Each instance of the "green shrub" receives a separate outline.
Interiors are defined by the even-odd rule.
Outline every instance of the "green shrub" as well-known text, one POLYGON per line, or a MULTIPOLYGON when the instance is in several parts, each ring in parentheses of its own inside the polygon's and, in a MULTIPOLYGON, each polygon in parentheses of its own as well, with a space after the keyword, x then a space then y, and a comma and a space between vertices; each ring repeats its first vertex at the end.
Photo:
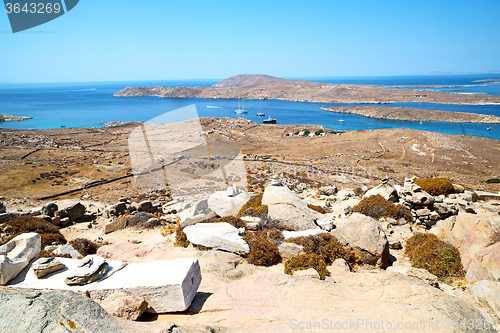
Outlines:
POLYGON ((454 192, 453 185, 449 179, 445 178, 424 178, 415 180, 415 184, 419 185, 422 189, 424 191, 434 196, 442 195, 446 195, 454 192))
POLYGON ((405 207, 401 205, 397 205, 390 202, 380 195, 378 193, 377 195, 371 196, 362 200, 356 205, 353 207, 353 211, 373 218, 378 219, 382 217, 389 217, 393 218, 397 220, 403 218, 409 222, 413 219, 410 211, 405 207))
POLYGON ((500 179, 492 178, 494 179, 489 179, 485 182, 490 183, 500 183, 500 179))
POLYGON ((305 270, 310 268, 314 268, 319 274, 321 280, 324 280, 328 274, 325 263, 318 255, 314 254, 302 254, 293 257, 289 259, 285 262, 284 269, 284 273, 289 275, 293 275, 293 272, 301 270, 305 270))
POLYGON ((32 233, 30 232, 38 233, 41 237, 42 249, 48 245, 66 244, 67 242, 64 236, 60 233, 59 229, 50 223, 40 218, 27 215, 7 220, 4 224, 4 232, 9 236, 4 238, 0 245, 5 244, 13 238, 23 233, 32 233))
POLYGON ((438 239, 436 235, 425 233, 418 233, 407 240, 406 245, 405 253, 411 261, 413 267, 425 269, 445 282, 452 282, 455 280, 460 280, 464 278, 465 274, 462 266, 460 254, 458 249, 447 243, 438 239))
POLYGON ((304 129, 304 135, 307 136, 311 133, 310 132, 307 128, 305 131, 304 129))
POLYGON ((174 246, 184 247, 184 248, 188 247, 190 243, 188 239, 187 240, 187 235, 184 233, 183 228, 179 225, 178 225, 175 238, 174 246))
POLYGON ((320 134, 324 132, 323 129, 320 129, 316 131, 315 132, 316 137, 317 136, 322 135, 320 134))
POLYGON ((314 254, 316 255, 327 264, 332 263, 335 259, 342 258, 346 260, 346 262, 353 264, 357 262, 357 258, 349 247, 345 247, 332 235, 328 233, 322 233, 317 235, 305 236, 291 238, 285 241, 297 244, 302 245, 306 254, 314 254))
POLYGON ((269 240, 263 236, 258 234, 247 234, 244 238, 249 245, 250 251, 247 258, 250 263, 254 265, 261 266, 271 266, 281 262, 281 257, 278 248, 269 240))

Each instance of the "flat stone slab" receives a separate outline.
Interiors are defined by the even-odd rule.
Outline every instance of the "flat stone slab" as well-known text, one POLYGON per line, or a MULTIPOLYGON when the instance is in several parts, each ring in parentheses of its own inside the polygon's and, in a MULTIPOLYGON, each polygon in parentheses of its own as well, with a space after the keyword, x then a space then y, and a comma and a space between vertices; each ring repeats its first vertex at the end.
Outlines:
POLYGON ((328 232, 322 229, 308 229, 310 230, 296 231, 283 231, 282 233, 285 239, 287 239, 297 237, 308 236, 315 235, 323 233, 327 233, 328 232))
POLYGON ((194 225, 188 226, 183 229, 189 241, 194 244, 227 251, 237 253, 248 253, 250 250, 248 245, 239 234, 239 230, 230 224, 225 222, 219 223, 198 223, 194 225))
POLYGON ((165 260, 142 263, 136 263, 130 264, 121 270, 115 273, 112 277, 94 285, 89 290, 89 294, 92 299, 99 302, 115 292, 122 292, 144 298, 148 304, 147 312, 156 313, 160 313, 184 311, 191 305, 201 281, 201 273, 199 263, 197 259, 187 258, 172 260, 165 260))
MULTIPOLYGON (((67 267, 65 268, 47 275, 41 278, 37 278, 31 266, 43 258, 34 258, 31 262, 14 280, 10 281, 6 287, 19 288, 25 288, 41 290, 67 290, 76 292, 82 294, 86 294, 89 289, 101 281, 103 281, 127 265, 125 262, 119 261, 114 261, 106 260, 109 265, 109 267, 106 273, 101 279, 89 284, 81 286, 68 286, 65 281, 67 275, 76 269, 79 261, 78 259, 64 258, 56 258, 67 267)), ((92 255, 88 257, 99 258, 102 258, 98 256, 92 255)))

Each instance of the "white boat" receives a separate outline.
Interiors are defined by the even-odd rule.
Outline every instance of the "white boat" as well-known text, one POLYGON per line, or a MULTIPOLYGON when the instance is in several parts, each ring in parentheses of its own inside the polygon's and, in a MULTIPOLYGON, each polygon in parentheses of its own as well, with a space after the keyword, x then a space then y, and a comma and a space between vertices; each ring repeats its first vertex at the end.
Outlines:
POLYGON ((263 121, 264 124, 276 124, 277 120, 269 116, 269 118, 264 120, 263 121))
POLYGON ((263 113, 257 113, 257 116, 265 116, 265 114, 263 113))
POLYGON ((488 127, 487 130, 489 131, 493 128, 490 127, 488 127))
POLYGON ((346 120, 340 119, 339 118, 338 122, 344 122, 346 120))
POLYGON ((207 105, 207 108, 221 108, 219 106, 215 106, 207 105))
POLYGON ((242 105, 240 109, 240 99, 238 99, 238 109, 235 110, 235 113, 248 113, 247 110, 244 109, 244 102, 243 99, 241 103, 242 105))

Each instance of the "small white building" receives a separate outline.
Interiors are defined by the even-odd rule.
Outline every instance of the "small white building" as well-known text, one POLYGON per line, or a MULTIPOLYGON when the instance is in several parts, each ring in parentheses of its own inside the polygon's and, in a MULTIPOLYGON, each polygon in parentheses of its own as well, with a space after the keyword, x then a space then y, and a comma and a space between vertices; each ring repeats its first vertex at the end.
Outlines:
POLYGON ((298 136, 304 136, 305 134, 305 132, 300 132, 299 131, 298 136))

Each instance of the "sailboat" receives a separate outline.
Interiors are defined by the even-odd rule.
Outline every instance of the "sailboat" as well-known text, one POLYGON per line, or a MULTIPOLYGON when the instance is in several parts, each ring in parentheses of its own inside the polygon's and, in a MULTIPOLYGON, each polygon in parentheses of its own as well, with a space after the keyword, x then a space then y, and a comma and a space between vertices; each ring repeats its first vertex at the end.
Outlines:
POLYGON ((244 109, 244 102, 243 99, 241 103, 242 105, 240 109, 240 99, 238 99, 238 109, 235 110, 235 113, 248 113, 247 110, 244 109))
POLYGON ((342 118, 337 121, 339 122, 343 122, 346 120, 343 119, 344 117, 342 112, 342 117, 341 115, 342 118))
POLYGON ((67 126, 64 124, 64 120, 62 120, 62 124, 60 126, 61 128, 65 128, 67 126))

